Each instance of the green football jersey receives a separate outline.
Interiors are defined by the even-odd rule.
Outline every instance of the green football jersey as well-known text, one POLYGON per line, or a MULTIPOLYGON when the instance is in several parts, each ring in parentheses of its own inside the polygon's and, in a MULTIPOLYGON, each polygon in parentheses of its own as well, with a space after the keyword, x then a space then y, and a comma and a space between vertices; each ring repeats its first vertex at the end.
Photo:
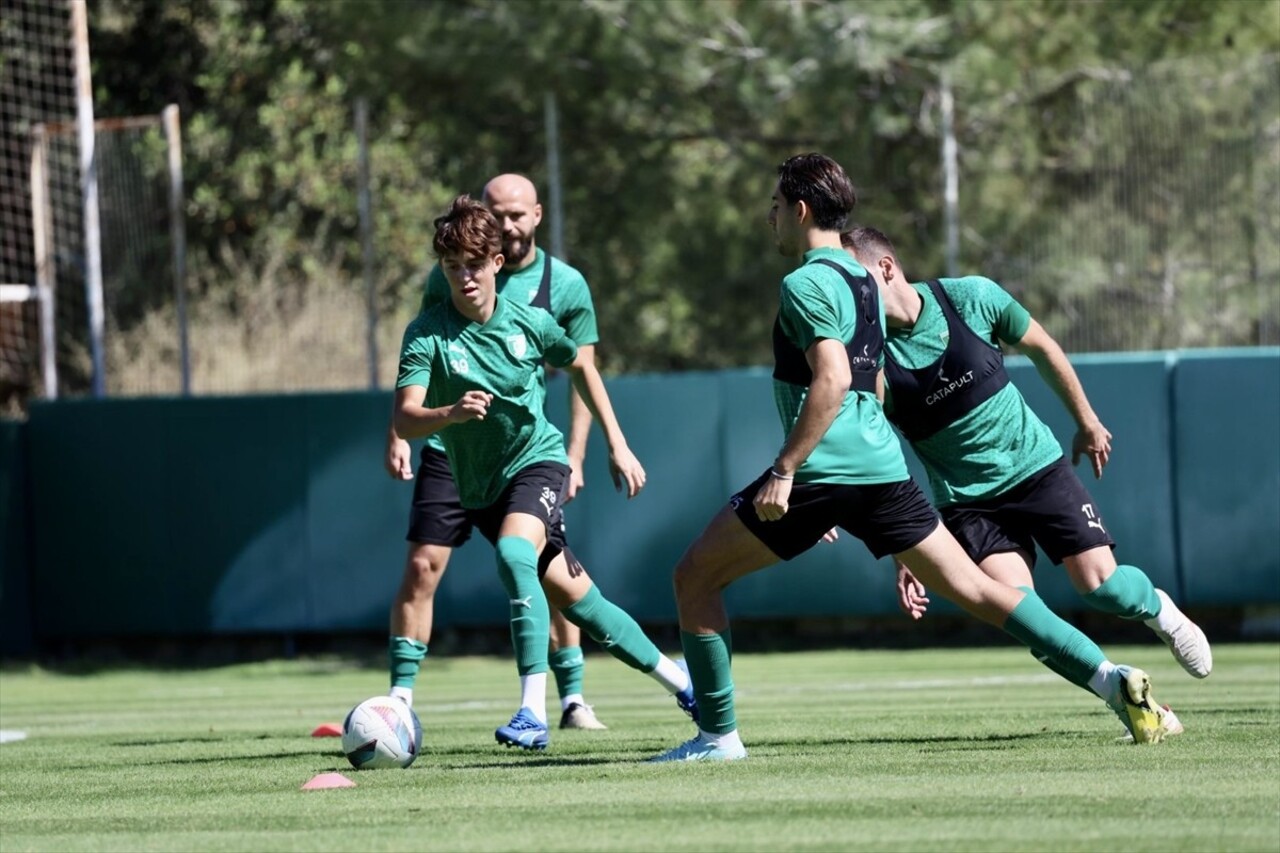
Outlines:
POLYGON ((484 419, 452 424, 437 432, 449 459, 463 507, 482 508, 494 503, 517 472, 537 462, 550 461, 567 463, 562 434, 544 416, 543 362, 562 368, 573 362, 578 347, 548 313, 499 296, 493 316, 483 325, 463 317, 449 301, 437 304, 418 315, 406 328, 401 350, 397 387, 425 386, 427 408, 451 406, 468 390, 484 390, 494 396, 484 419))
MULTIPOLYGON (((584 277, 577 269, 553 257, 539 248, 535 248, 535 260, 525 268, 515 271, 505 267, 497 274, 497 294, 543 308, 552 316, 569 337, 579 346, 597 344, 599 339, 596 314, 590 290, 584 277), (545 294, 539 293, 548 271, 549 264, 549 285, 545 294)), ((438 262, 428 274, 420 311, 424 311, 437 304, 450 301, 450 287, 438 262)), ((427 438, 427 445, 442 451, 443 445, 437 435, 427 438)), ((545 398, 546 373, 539 372, 539 382, 545 398)))
MULTIPOLYGON (((999 495, 1064 455, 1061 447, 1049 428, 1036 416, 1012 382, 940 432, 911 444, 926 469, 936 505, 943 506, 982 500, 999 495)), ((994 345, 1019 343, 1030 325, 1030 314, 1009 293, 987 277, 971 276, 939 281, 962 319, 981 339, 994 345)), ((912 285, 924 300, 921 312, 912 329, 889 329, 886 342, 886 356, 907 369, 925 368, 941 358, 950 338, 945 315, 927 284, 918 283, 912 285)), ((886 387, 886 407, 893 412, 893 387, 886 387)))
MULTIPOLYGON (((796 482, 862 484, 898 482, 909 478, 902 449, 874 393, 850 390, 845 396, 835 420, 796 473, 796 482)), ((843 250, 822 247, 805 253, 803 265, 785 277, 781 289, 779 319, 784 335, 803 352, 819 339, 834 339, 844 345, 853 339, 859 319, 848 283, 837 271, 814 261, 833 259, 857 277, 867 272, 843 250)), ((774 398, 786 435, 793 429, 809 388, 774 379, 774 398)), ((879 323, 884 328, 884 312, 880 304, 879 323)))

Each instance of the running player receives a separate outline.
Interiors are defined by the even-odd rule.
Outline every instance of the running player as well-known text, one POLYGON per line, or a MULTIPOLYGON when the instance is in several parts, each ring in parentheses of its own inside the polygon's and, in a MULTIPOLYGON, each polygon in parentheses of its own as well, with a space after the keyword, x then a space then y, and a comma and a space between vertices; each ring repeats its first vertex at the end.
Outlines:
POLYGON ((1053 660, 1087 659, 1091 666, 1089 686, 1124 717, 1136 741, 1153 742, 1164 736, 1145 672, 1110 662, 1092 642, 1048 610, 1033 590, 1017 590, 989 579, 967 556, 908 475, 901 447, 885 418, 876 391, 884 338, 884 316, 873 278, 841 248, 840 234, 855 203, 853 187, 841 166, 819 153, 795 156, 781 164, 768 219, 780 252, 801 262, 782 282, 779 313, 774 328, 774 395, 786 438, 773 464, 729 501, 682 557, 673 574, 682 641, 699 707, 699 735, 654 759, 658 761, 735 760, 747 755, 737 728, 731 667, 731 636, 722 591, 736 579, 805 552, 837 526, 862 539, 874 556, 897 555, 911 571, 976 617, 997 626, 1053 660))
MULTIPOLYGON (((434 597, 453 550, 469 539, 472 529, 460 502, 439 437, 431 436, 424 444, 415 478, 410 445, 391 428, 388 432, 386 467, 393 478, 416 479, 408 533, 408 551, 402 581, 391 609, 389 654, 391 674, 391 693, 411 704, 417 675, 428 650, 433 623, 434 597)), ((502 251, 506 262, 497 278, 498 293, 511 295, 549 313, 588 358, 593 358, 598 335, 593 300, 585 279, 578 271, 536 247, 536 230, 543 216, 534 185, 522 175, 504 174, 492 178, 484 188, 483 200, 502 227, 502 251)), ((583 696, 583 658, 579 629, 552 607, 550 664, 561 701, 560 728, 605 729, 583 696)), ((570 389, 570 429, 567 450, 570 469, 564 501, 570 502, 584 485, 582 471, 592 416, 574 389, 570 389)), ((422 311, 449 299, 449 284, 437 263, 430 271, 422 302, 422 311)), ((545 374, 540 374, 539 382, 545 389, 545 374)))
POLYGON ((564 536, 561 507, 568 469, 562 434, 544 417, 543 362, 566 369, 607 439, 613 480, 632 497, 643 487, 646 473, 627 445, 594 362, 546 312, 497 293, 496 278, 504 263, 500 226, 486 207, 464 195, 457 198, 437 221, 433 245, 450 287, 450 298, 421 313, 406 329, 401 350, 394 416, 396 434, 409 439, 440 435, 466 518, 495 546, 499 576, 509 596, 511 633, 521 682, 521 705, 510 721, 494 732, 499 744, 544 750, 549 741, 545 702, 550 596, 563 614, 620 660, 656 679, 691 717, 697 715, 687 671, 661 653, 630 616, 603 597, 568 549, 564 536))
MULTIPOLYGON (((1072 463, 1086 457, 1098 479, 1111 457, 1111 436, 1089 403, 1078 377, 1060 346, 1011 295, 992 280, 979 276, 909 284, 890 239, 874 228, 859 227, 841 236, 846 249, 878 282, 886 313, 886 412, 923 462, 944 522, 985 574, 1012 587, 1031 587, 1036 543, 1054 563, 1064 565, 1071 583, 1089 606, 1124 619, 1144 621, 1169 647, 1178 663, 1195 678, 1208 677, 1212 668, 1212 650, 1204 634, 1139 567, 1118 563, 1098 505, 1068 462, 1055 436, 1030 408, 1005 371, 1000 343, 1026 354, 1077 423, 1072 463)), ((899 606, 918 619, 927 604, 921 584, 899 566, 899 606)))

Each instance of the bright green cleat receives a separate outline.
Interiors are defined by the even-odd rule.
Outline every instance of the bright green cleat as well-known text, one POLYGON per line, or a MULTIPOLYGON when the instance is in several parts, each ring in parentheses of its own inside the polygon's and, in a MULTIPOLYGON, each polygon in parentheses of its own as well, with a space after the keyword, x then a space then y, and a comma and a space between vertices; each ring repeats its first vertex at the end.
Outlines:
POLYGON ((1152 697, 1150 678, 1143 670, 1123 665, 1117 665, 1111 694, 1106 703, 1118 716, 1136 743, 1158 743, 1170 732, 1161 708, 1152 697))
MULTIPOLYGON (((1185 729, 1183 725, 1172 709, 1167 704, 1159 708, 1157 712, 1161 720, 1162 725, 1164 729, 1164 737, 1166 738, 1184 733, 1185 729)), ((1131 733, 1127 732, 1120 740, 1123 742, 1133 743, 1134 739, 1131 733)))
POLYGON ((706 741, 699 735, 669 751, 649 759, 650 762, 699 761, 714 761, 721 762, 744 759, 748 756, 745 749, 740 742, 728 747, 719 746, 706 741))

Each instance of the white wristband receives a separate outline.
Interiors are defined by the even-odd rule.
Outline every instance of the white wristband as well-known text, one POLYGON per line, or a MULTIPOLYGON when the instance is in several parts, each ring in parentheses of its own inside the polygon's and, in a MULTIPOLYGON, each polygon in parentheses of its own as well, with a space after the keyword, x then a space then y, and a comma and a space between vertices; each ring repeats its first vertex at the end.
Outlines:
POLYGON ((771 477, 781 480, 794 480, 794 475, 789 476, 780 474, 772 466, 769 471, 771 477))

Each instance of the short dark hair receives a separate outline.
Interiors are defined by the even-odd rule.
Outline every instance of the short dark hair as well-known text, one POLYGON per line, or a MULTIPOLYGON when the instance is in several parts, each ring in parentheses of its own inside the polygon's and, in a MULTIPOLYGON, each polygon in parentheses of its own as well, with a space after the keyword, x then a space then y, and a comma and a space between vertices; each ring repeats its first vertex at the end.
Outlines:
POLYGON ((484 205, 464 193, 454 199, 445 214, 434 220, 435 233, 432 244, 437 257, 455 254, 470 258, 491 258, 500 254, 502 245, 501 228, 492 214, 484 205))
POLYGON ((861 259, 873 256, 883 257, 888 256, 898 261, 893 244, 887 236, 873 227, 867 226, 856 226, 851 229, 841 233, 841 243, 844 248, 853 252, 855 256, 861 259))
POLYGON ((849 215, 856 204, 856 196, 853 184, 840 164, 822 154, 811 152, 790 157, 778 166, 780 192, 790 205, 804 200, 813 212, 815 225, 822 230, 839 231, 844 229, 849 215))

